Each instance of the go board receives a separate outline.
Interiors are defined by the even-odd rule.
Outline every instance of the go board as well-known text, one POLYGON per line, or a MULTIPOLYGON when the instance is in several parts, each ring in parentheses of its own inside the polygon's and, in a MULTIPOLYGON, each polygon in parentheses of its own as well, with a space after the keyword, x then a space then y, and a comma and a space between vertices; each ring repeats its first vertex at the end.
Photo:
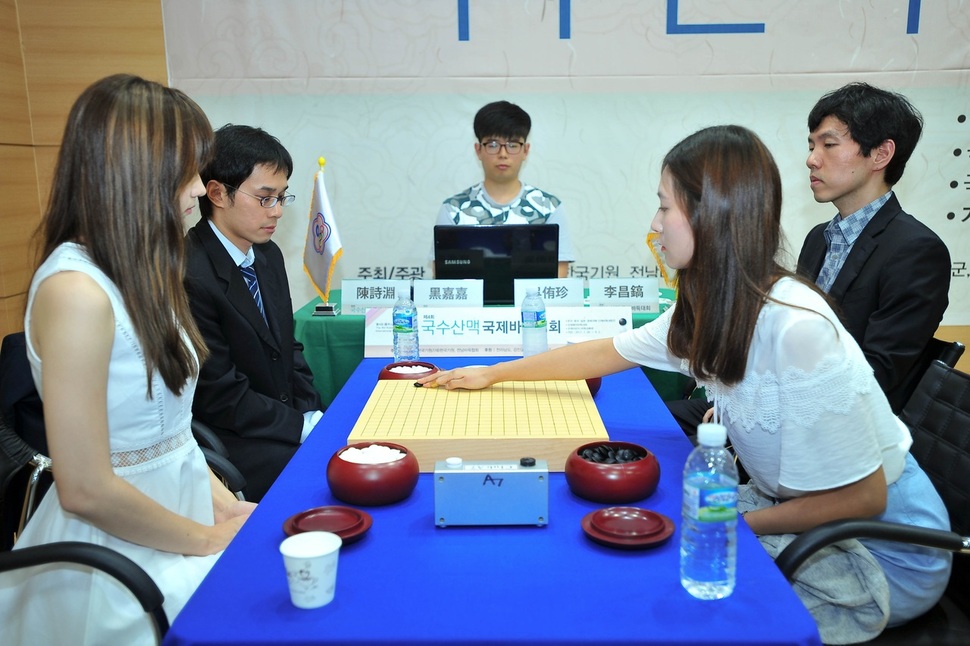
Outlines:
POLYGON ((568 454, 584 443, 610 439, 585 381, 550 381, 504 382, 482 390, 447 390, 439 388, 416 388, 412 380, 379 380, 348 438, 348 442, 385 441, 400 444, 408 448, 418 460, 421 472, 433 472, 436 461, 456 456, 466 460, 517 460, 523 456, 547 460, 550 471, 562 471, 568 454))

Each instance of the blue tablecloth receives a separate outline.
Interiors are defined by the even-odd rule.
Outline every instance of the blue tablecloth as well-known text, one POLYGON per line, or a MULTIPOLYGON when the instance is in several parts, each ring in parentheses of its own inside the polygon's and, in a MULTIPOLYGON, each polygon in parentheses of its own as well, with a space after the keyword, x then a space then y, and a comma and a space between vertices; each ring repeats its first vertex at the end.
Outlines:
MULTIPOLYGON (((582 531, 579 520, 590 511, 607 506, 582 500, 570 492, 562 473, 550 474, 548 527, 468 527, 438 528, 434 525, 433 474, 422 474, 412 496, 399 504, 367 508, 374 525, 362 539, 341 549, 335 601, 321 609, 301 610, 291 605, 278 545, 285 536, 281 526, 290 515, 320 505, 343 504, 328 491, 325 475, 328 458, 342 447, 386 360, 364 359, 318 425, 174 623, 165 641, 169 646, 232 644, 358 644, 362 645, 473 644, 660 644, 815 645, 821 643, 812 619, 746 525, 739 521, 737 589, 727 600, 703 602, 690 597, 678 582, 679 531, 664 545, 641 551, 620 551, 591 542, 582 531)), ((632 370, 605 378, 595 401, 611 437, 643 444, 657 455, 662 470, 658 490, 648 499, 632 504, 665 514, 680 525, 681 468, 691 447, 640 370, 632 370)), ((436 358, 439 367, 452 367, 468 360, 436 358)))

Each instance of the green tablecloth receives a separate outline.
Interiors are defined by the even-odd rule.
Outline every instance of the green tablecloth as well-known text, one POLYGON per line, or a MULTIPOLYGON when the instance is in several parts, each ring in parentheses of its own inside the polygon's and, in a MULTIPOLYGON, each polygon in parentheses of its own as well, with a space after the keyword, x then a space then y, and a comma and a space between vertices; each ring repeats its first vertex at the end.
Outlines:
MULTIPOLYGON (((314 376, 314 384, 325 405, 329 405, 363 358, 364 350, 364 315, 314 316, 315 306, 321 302, 321 298, 316 298, 294 313, 295 338, 304 345, 304 355, 314 376)), ((340 303, 339 291, 331 290, 331 302, 340 303)))
MULTIPOLYGON (((316 305, 322 302, 320 298, 315 298, 294 313, 295 336, 304 346, 304 355, 314 375, 314 383, 325 405, 329 405, 363 358, 364 352, 364 315, 314 316, 316 305)), ((688 380, 685 376, 643 367, 644 372, 653 384, 663 400, 681 398, 688 380)), ((633 314, 633 326, 638 327, 655 318, 657 314, 633 314)), ((340 290, 331 290, 330 303, 340 304, 340 290)))

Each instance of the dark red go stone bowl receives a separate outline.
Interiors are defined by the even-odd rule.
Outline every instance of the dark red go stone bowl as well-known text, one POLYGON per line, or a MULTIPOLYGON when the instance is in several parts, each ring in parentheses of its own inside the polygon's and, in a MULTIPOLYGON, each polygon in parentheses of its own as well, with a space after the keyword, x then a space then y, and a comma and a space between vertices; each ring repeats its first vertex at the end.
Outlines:
POLYGON ((389 364, 382 369, 378 376, 378 380, 401 379, 417 379, 428 375, 438 371, 438 367, 431 363, 420 361, 402 361, 389 364), (419 366, 427 370, 423 372, 405 372, 407 373, 393 372, 391 369, 398 366, 407 367, 419 366))
POLYGON ((585 444, 570 453, 565 463, 564 472, 568 486, 575 495, 591 501, 611 504, 628 503, 644 499, 653 494, 657 487, 660 475, 660 467, 655 455, 647 449, 639 445, 627 442, 606 440, 585 444), (606 446, 616 449, 626 448, 644 456, 636 461, 614 464, 597 463, 583 458, 582 453, 585 449, 606 446))
POLYGON ((331 493, 340 500, 353 505, 372 506, 385 505, 401 501, 410 496, 416 485, 419 474, 419 464, 415 456, 404 446, 388 442, 375 441, 355 443, 342 448, 334 453, 328 462, 326 476, 331 493), (354 447, 362 449, 375 444, 382 445, 402 451, 406 456, 393 462, 374 464, 360 464, 341 459, 340 454, 348 448, 354 447))

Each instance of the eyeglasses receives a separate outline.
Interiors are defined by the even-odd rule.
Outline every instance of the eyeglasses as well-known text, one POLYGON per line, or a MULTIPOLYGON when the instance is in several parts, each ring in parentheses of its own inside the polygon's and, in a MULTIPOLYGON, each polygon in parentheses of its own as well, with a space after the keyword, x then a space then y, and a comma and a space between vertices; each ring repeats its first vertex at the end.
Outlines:
POLYGON ((489 140, 480 144, 487 154, 492 155, 497 155, 503 146, 509 155, 517 155, 523 150, 524 142, 516 141, 502 142, 495 140, 489 140))
POLYGON ((243 194, 259 200, 260 206, 264 208, 274 208, 279 203, 281 203, 283 207, 291 205, 295 200, 295 196, 290 194, 279 196, 259 196, 248 193, 236 187, 223 183, 227 188, 231 188, 243 194))

